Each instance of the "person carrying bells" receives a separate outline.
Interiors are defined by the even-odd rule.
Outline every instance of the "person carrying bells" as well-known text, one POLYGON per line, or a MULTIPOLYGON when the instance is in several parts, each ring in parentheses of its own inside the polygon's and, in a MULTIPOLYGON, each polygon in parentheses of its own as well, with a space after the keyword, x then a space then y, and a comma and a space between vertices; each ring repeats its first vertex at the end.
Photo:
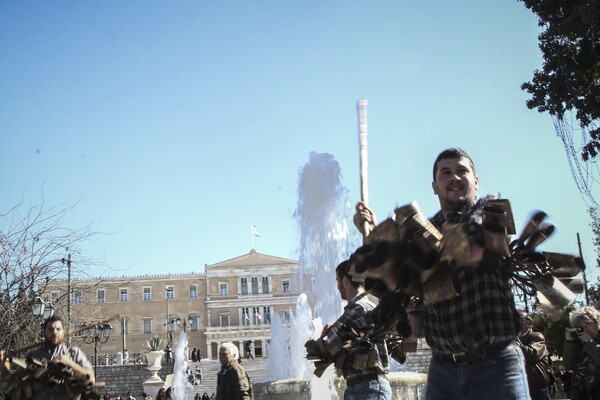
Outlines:
MULTIPOLYGON (((521 319, 514 305, 514 297, 510 289, 508 274, 503 270, 501 257, 485 249, 483 240, 482 221, 483 208, 489 198, 477 198, 479 182, 472 159, 463 149, 451 148, 440 152, 433 165, 432 191, 438 198, 441 210, 429 221, 440 231, 446 222, 465 225, 468 244, 465 261, 450 261, 440 267, 450 272, 452 277, 448 284, 454 284, 455 296, 428 304, 421 302, 419 307, 425 338, 432 350, 432 356, 425 395, 425 400, 450 399, 462 399, 466 400, 487 398, 502 399, 529 399, 529 395, 522 351, 516 344, 516 338, 521 326, 521 319)), ((365 204, 359 202, 354 219, 355 225, 363 234, 365 222, 371 229, 375 228, 375 215, 365 204)), ((448 237, 442 240, 442 247, 448 237)))
MULTIPOLYGON (((30 359, 38 360, 48 362, 49 368, 60 368, 61 371, 73 377, 80 379, 88 385, 92 385, 95 381, 93 367, 84 354, 79 348, 74 346, 68 347, 64 342, 65 332, 63 319, 57 315, 53 315, 45 320, 43 324, 44 343, 35 350, 28 353, 26 357, 30 359)), ((65 385, 52 385, 46 384, 42 390, 36 390, 32 398, 34 400, 55 400, 72 399, 72 395, 65 385)), ((6 368, 4 351, 2 349, 0 356, 1 371, 3 376, 9 373, 6 368)))
POLYGON ((368 299, 363 282, 355 282, 349 274, 349 261, 345 260, 336 267, 337 286, 342 299, 348 301, 343 313, 332 325, 326 325, 319 340, 309 340, 305 345, 307 352, 307 358, 317 360, 315 374, 320 377, 324 369, 332 363, 340 370, 346 382, 346 390, 344 394, 344 400, 391 400, 391 388, 386 376, 388 369, 388 353, 384 337, 370 337, 369 333, 372 329, 370 318, 371 311, 375 308, 375 304, 368 299))

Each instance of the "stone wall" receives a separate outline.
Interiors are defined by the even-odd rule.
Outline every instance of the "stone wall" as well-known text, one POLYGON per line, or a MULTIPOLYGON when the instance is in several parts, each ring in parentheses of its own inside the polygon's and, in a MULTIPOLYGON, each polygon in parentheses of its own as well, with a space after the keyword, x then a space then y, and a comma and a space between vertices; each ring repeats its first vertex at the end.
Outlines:
MULTIPOLYGON (((102 395, 108 394, 112 397, 119 395, 124 396, 127 391, 131 391, 135 398, 141 396, 143 389, 142 383, 148 379, 152 375, 145 364, 131 364, 127 365, 98 366, 96 381, 105 381, 106 387, 102 389, 97 389, 96 392, 102 395)), ((157 371, 160 378, 164 381, 167 375, 173 373, 173 363, 168 364, 163 364, 161 370, 157 371)))
POLYGON ((408 370, 412 372, 427 373, 432 355, 430 347, 426 344, 424 340, 420 340, 416 352, 407 353, 407 358, 406 363, 408 366, 408 370))
MULTIPOLYGON (((315 397, 321 399, 332 398, 343 399, 346 387, 344 379, 334 378, 332 384, 332 388, 328 387, 327 383, 323 384, 314 379, 312 381, 319 384, 315 387, 311 387, 311 380, 307 379, 291 379, 272 382, 258 383, 253 385, 254 400, 309 400, 315 397), (316 396, 311 396, 314 390, 316 396)), ((419 400, 423 399, 423 393, 426 382, 426 375, 409 372, 393 372, 388 375, 388 377, 392 391, 392 400, 419 400)))

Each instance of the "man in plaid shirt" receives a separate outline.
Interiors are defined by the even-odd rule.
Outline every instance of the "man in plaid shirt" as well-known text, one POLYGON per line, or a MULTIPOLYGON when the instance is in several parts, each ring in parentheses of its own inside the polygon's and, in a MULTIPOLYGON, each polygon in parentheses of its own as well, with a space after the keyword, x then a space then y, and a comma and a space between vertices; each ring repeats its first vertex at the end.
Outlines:
MULTIPOLYGON (((453 282, 459 296, 422 307, 422 319, 426 339, 433 353, 428 375, 428 382, 425 400, 450 399, 529 399, 529 394, 522 352, 515 342, 521 323, 520 317, 514 306, 514 298, 509 286, 508 277, 502 270, 500 257, 485 251, 481 226, 482 209, 487 199, 477 199, 478 180, 472 160, 463 149, 451 148, 440 153, 434 163, 432 188, 439 201, 441 209, 430 221, 439 229, 446 220, 453 223, 467 223, 470 239, 470 260, 465 265, 447 264, 453 274, 453 282)), ((375 215, 363 204, 355 218, 356 224, 360 231, 365 222, 375 226, 375 215)))
POLYGON ((343 261, 336 269, 336 279, 341 298, 347 301, 343 314, 331 325, 326 326, 323 333, 326 337, 327 350, 336 360, 336 367, 341 365, 342 373, 346 381, 347 388, 344 395, 344 400, 392 400, 390 384, 385 376, 388 371, 388 354, 384 338, 370 338, 367 333, 372 327, 368 323, 369 318, 368 314, 376 307, 368 298, 362 282, 354 282, 349 274, 349 261, 343 261), (347 344, 350 340, 354 344, 349 348, 342 349, 342 345, 347 344))

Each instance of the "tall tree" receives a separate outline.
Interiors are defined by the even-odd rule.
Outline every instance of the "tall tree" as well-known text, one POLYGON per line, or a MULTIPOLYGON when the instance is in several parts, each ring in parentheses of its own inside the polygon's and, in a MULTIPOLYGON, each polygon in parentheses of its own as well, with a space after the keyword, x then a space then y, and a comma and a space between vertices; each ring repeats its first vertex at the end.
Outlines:
POLYGON ((543 66, 541 70, 536 70, 531 81, 522 84, 522 88, 532 96, 527 102, 527 106, 540 112, 548 112, 553 118, 557 135, 561 137, 567 153, 572 173, 580 190, 586 199, 596 204, 591 193, 590 186, 594 179, 593 173, 595 165, 587 163, 597 157, 600 151, 600 0, 520 0, 538 17, 538 25, 543 29, 538 38, 543 57, 543 66), (581 136, 574 137, 574 129, 569 118, 573 112, 580 127, 581 136), (579 156, 584 162, 583 166, 579 161, 579 156))
POLYGON ((582 127, 589 129, 590 139, 583 148, 581 156, 585 160, 596 157, 600 148, 600 126, 596 126, 600 119, 600 0, 520 0, 538 16, 538 25, 544 29, 538 37, 544 60, 542 71, 536 69, 532 81, 523 84, 522 88, 531 94, 532 98, 526 103, 530 109, 536 108, 541 112, 547 111, 552 115, 562 119, 566 110, 575 110, 577 119, 582 127))
POLYGON ((65 277, 67 268, 66 258, 68 253, 76 254, 73 274, 79 274, 92 264, 90 260, 74 252, 74 247, 89 238, 92 234, 87 227, 73 230, 66 227, 64 220, 74 206, 45 208, 42 206, 27 208, 20 204, 0 216, 0 321, 0 348, 12 351, 39 341, 41 320, 33 315, 30 304, 36 295, 48 297, 46 286, 49 280, 65 277))

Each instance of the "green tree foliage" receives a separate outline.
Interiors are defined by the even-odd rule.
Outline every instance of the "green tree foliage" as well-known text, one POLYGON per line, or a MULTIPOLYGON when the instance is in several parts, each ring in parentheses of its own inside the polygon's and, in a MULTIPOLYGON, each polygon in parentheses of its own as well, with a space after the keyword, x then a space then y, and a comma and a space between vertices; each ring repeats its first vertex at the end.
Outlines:
POLYGON ((537 108, 538 112, 547 112, 561 122, 566 111, 574 111, 580 126, 589 133, 581 150, 581 156, 584 161, 595 158, 600 151, 600 66, 600 0, 520 0, 537 16, 539 25, 543 30, 538 37, 544 61, 542 69, 535 71, 532 80, 523 84, 521 88, 531 94, 531 98, 527 101, 527 106, 531 109, 537 108))
POLYGON ((595 284, 589 286, 588 288, 589 306, 591 306, 599 310, 600 310, 600 279, 599 277, 595 284))
POLYGON ((533 321, 533 330, 543 333, 545 337, 547 349, 551 355, 560 356, 561 358, 564 349, 565 333, 565 329, 569 328, 568 313, 574 309, 574 306, 566 306, 565 311, 564 318, 557 321, 552 321, 549 317, 542 313, 531 314, 533 321))
MULTIPOLYGON (((590 227, 592 228, 593 236, 593 243, 595 247, 596 257, 596 267, 600 267, 600 216, 596 208, 590 208, 589 212, 591 219, 590 227)), ((596 309, 600 310, 600 279, 599 277, 595 284, 588 286, 587 292, 588 292, 589 305, 596 308, 596 309)))
POLYGON ((596 257, 596 266, 600 267, 600 216, 596 208, 589 208, 589 212, 591 219, 590 227, 592 228, 593 235, 594 235, 593 239, 593 243, 595 247, 596 257))

